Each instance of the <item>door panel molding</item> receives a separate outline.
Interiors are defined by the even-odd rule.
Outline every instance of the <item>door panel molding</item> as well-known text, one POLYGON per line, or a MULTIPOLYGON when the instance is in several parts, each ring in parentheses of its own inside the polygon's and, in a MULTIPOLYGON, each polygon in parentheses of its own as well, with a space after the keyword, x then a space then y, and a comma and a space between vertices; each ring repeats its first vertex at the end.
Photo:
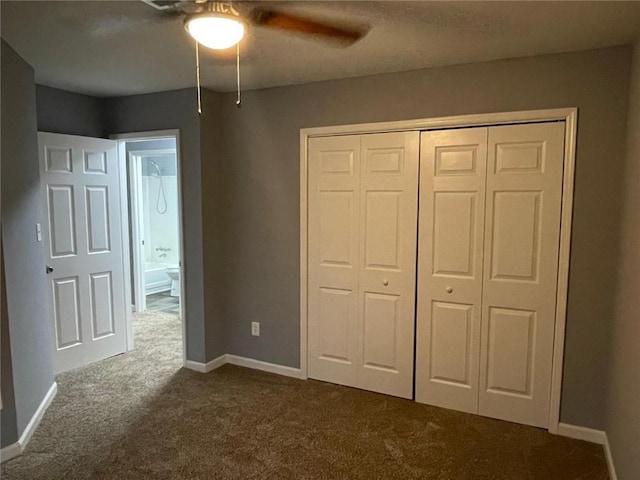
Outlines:
MULTIPOLYGON (((551 396, 548 430, 552 433, 558 432, 566 324, 571 231, 573 206, 578 108, 559 108, 553 109, 492 113, 417 119, 412 120, 310 128, 300 129, 300 369, 302 378, 307 378, 307 337, 308 289, 307 283, 308 269, 307 258, 308 252, 308 142, 310 138, 328 136, 379 133, 398 131, 418 131, 453 128, 561 121, 565 121, 560 237, 559 257, 557 283, 556 320, 553 349, 551 396)), ((463 156, 455 157, 444 155, 438 167, 438 175, 454 177, 456 173, 476 168, 473 162, 463 156)), ((506 174, 510 168, 530 169, 543 168, 545 166, 535 166, 530 162, 526 165, 511 165, 508 156, 503 157, 499 166, 502 170, 496 173, 506 174)))

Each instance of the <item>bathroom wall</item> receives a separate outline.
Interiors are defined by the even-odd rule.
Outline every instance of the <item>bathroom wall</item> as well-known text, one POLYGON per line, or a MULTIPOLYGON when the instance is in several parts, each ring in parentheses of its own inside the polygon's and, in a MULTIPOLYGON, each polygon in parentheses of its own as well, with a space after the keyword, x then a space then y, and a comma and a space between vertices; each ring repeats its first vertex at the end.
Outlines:
MULTIPOLYGON (((161 139, 152 139, 127 142, 125 145, 127 160, 132 152, 148 152, 162 150, 176 150, 176 140, 172 138, 163 138, 161 139)), ((177 163, 173 161, 163 165, 163 171, 177 175, 177 163)), ((132 217, 132 201, 129 195, 128 207, 129 227, 129 231, 133 233, 132 217)), ((135 285, 133 256, 131 254, 130 261, 131 284, 135 285)), ((142 167, 142 171, 143 175, 148 175, 148 162, 143 162, 142 167)), ((127 191, 131 193, 131 180, 129 172, 127 172, 127 191)), ((132 288, 131 295, 131 303, 135 306, 135 293, 132 288)), ((131 234, 129 239, 130 245, 130 252, 133 252, 133 237, 131 234)), ((149 216, 145 214, 145 219, 149 216)))
POLYGON ((144 230, 145 240, 145 262, 178 264, 180 258, 179 251, 178 193, 178 186, 176 170, 176 161, 175 154, 144 157, 142 164, 142 185, 144 230), (157 176, 157 172, 151 163, 153 161, 159 166, 162 174, 162 180, 157 176), (164 195, 161 194, 161 181, 164 191, 164 195))

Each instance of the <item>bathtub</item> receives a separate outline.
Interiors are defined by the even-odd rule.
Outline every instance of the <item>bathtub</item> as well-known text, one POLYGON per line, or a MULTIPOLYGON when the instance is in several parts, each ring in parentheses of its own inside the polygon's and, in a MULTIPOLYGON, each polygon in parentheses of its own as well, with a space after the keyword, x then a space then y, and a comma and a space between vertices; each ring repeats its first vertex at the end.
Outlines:
POLYGON ((168 264, 159 262, 145 262, 145 291, 146 295, 168 291, 171 289, 171 280, 166 272, 166 268, 168 264))

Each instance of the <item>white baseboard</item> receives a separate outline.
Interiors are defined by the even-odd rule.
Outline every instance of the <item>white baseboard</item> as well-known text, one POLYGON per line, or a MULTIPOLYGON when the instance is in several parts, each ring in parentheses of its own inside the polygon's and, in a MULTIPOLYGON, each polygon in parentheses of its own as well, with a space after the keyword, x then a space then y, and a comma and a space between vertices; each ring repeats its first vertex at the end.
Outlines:
POLYGON ((225 364, 230 364, 277 374, 295 378, 304 378, 300 369, 266 362, 230 354, 224 354, 209 362, 203 363, 186 360, 185 367, 192 370, 203 373, 207 373, 225 364))
POLYGON ((277 374, 295 378, 302 378, 302 373, 300 369, 261 361, 249 358, 228 354, 226 356, 226 363, 277 374))
POLYGON ((608 471, 609 469, 610 480, 617 480, 617 476, 609 443, 608 438, 605 433, 605 441, 604 445, 605 455, 607 461, 608 471))
POLYGON ((151 295, 165 292, 171 290, 171 280, 167 281, 145 283, 145 295, 151 295))
POLYGON ((609 443, 607 435, 605 431, 598 430, 585 427, 576 426, 568 424, 560 423, 557 430, 557 434, 575 439, 582 440, 598 444, 603 446, 610 477, 611 480, 617 480, 617 477, 609 443))
POLYGON ((19 440, 22 450, 26 446, 35 431, 46 411, 57 394, 57 383, 54 381, 44 398, 25 429, 19 440))
POLYGON ((590 442, 602 445, 605 445, 606 441, 606 434, 604 431, 578 426, 563 423, 559 423, 557 433, 559 435, 567 437, 590 442))
POLYGON ((206 363, 197 362, 188 360, 186 361, 184 367, 201 373, 207 373, 216 369, 226 363, 226 355, 222 355, 206 363))
POLYGON ((57 392, 57 383, 54 382, 45 396, 17 442, 0 450, 0 461, 3 462, 20 455, 24 450, 38 426, 48 408, 55 397, 57 392))
POLYGON ((0 450, 0 462, 4 462, 9 460, 18 456, 22 453, 22 450, 19 443, 17 442, 5 447, 0 450))

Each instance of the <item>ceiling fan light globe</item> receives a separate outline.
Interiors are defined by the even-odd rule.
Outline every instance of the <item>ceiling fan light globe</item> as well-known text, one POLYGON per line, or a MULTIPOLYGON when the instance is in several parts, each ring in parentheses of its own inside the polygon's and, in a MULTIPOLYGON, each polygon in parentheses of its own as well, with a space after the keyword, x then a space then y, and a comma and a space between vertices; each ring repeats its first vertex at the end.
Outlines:
POLYGON ((235 45, 243 38, 245 29, 243 22, 230 15, 207 14, 205 15, 198 15, 188 18, 185 23, 185 28, 194 39, 202 45, 209 48, 222 50, 229 48, 235 45))

